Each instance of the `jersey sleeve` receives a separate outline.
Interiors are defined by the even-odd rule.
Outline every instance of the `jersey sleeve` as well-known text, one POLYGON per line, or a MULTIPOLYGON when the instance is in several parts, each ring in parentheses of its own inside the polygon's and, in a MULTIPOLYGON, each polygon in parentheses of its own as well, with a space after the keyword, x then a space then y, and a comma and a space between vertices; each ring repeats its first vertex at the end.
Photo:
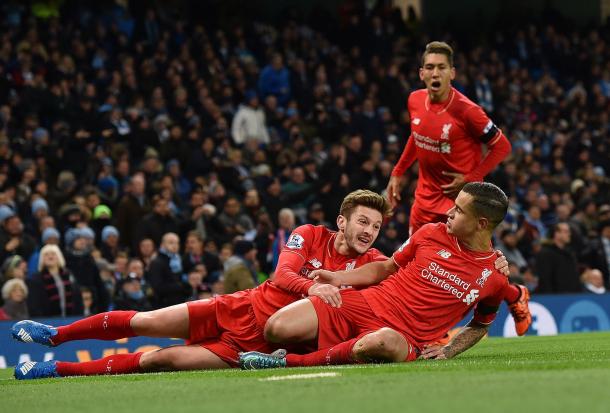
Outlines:
POLYGON ((486 144, 488 148, 488 152, 482 162, 473 170, 466 174, 465 179, 468 182, 482 181, 486 175, 490 172, 503 160, 509 155, 512 149, 510 142, 502 132, 485 113, 481 107, 474 105, 466 111, 464 115, 467 129, 470 135, 480 142, 486 144))
POLYGON ((508 279, 502 275, 499 282, 498 280, 498 286, 494 294, 478 302, 475 307, 474 312, 473 320, 479 324, 488 325, 492 323, 495 319, 499 308, 504 298, 502 294, 503 289, 508 283, 508 279))
POLYGON ((487 144, 494 141, 501 132, 479 105, 473 105, 465 111, 464 115, 465 125, 469 135, 483 143, 487 144))
POLYGON ((291 234, 279 257, 278 263, 273 281, 273 283, 283 290, 293 293, 300 294, 307 294, 309 289, 315 282, 301 276, 300 271, 307 258, 310 254, 315 238, 313 227, 309 225, 305 225, 295 229, 291 234))
POLYGON ((404 267, 411 261, 414 259, 416 250, 426 238, 430 236, 431 231, 435 229, 435 224, 428 224, 423 226, 417 231, 399 247, 397 251, 395 251, 392 257, 395 263, 400 267, 404 267))

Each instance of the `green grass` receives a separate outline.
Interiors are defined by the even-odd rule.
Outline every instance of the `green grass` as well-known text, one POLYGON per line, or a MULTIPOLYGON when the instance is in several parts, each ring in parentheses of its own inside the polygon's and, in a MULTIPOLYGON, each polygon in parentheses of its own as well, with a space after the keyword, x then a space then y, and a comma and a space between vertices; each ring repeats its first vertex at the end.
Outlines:
POLYGON ((572 412, 586 413, 610 411, 610 332, 515 339, 488 339, 454 360, 444 361, 418 361, 414 363, 272 370, 249 372, 233 370, 68 378, 18 382, 12 378, 12 369, 0 370, 0 412, 38 412, 45 413, 70 411, 97 412, 170 412, 174 411, 211 412, 306 412, 310 413, 375 412, 385 413, 392 412, 572 412), (274 381, 261 380, 272 376, 305 374, 335 371, 336 377, 274 381))

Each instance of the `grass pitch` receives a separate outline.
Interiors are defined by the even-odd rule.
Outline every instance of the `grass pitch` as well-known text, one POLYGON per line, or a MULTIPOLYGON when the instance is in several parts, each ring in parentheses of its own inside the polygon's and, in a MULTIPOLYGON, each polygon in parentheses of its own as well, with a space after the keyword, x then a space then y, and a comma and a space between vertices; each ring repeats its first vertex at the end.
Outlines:
POLYGON ((418 361, 414 363, 248 371, 229 370, 52 379, 19 382, 13 379, 11 369, 0 370, 0 412, 19 412, 175 412, 305 412, 309 413, 396 412, 573 412, 586 413, 610 411, 610 333, 565 334, 553 337, 528 337, 516 339, 493 338, 484 340, 477 346, 453 360, 443 361, 418 361))

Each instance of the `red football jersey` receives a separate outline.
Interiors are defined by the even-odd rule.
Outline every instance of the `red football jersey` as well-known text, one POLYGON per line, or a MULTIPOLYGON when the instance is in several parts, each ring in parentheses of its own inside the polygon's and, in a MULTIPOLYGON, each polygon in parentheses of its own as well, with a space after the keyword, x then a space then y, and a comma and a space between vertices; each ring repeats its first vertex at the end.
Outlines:
POLYGON ((448 234, 444 223, 426 224, 408 240, 394 253, 393 258, 399 268, 397 272, 377 286, 369 287, 361 292, 376 315, 390 327, 405 333, 413 339, 414 344, 419 346, 440 339, 475 306, 474 320, 486 324, 492 323, 503 298, 501 291, 508 279, 496 270, 494 264, 497 255, 493 251, 482 253, 465 249, 456 238, 448 234))
POLYGON ((454 177, 443 175, 443 171, 465 174, 468 182, 479 181, 510 152, 510 145, 504 136, 480 107, 452 87, 448 100, 441 103, 431 103, 426 89, 417 90, 409 96, 408 103, 411 125, 411 134, 404 152, 392 173, 393 177, 403 175, 408 167, 417 159, 419 163, 419 175, 415 199, 416 205, 424 210, 444 215, 453 205, 453 199, 443 195, 441 185, 450 184, 454 177), (482 163, 482 144, 486 143, 492 152, 495 144, 502 140, 497 153, 488 162, 482 163))
POLYGON ((355 257, 349 257, 338 253, 334 247, 334 243, 337 233, 323 226, 314 226, 309 224, 298 227, 293 231, 284 247, 280 256, 273 281, 267 281, 252 291, 252 305, 258 322, 263 325, 271 315, 281 308, 295 301, 307 296, 309 288, 313 285, 314 281, 307 279, 308 274, 316 269, 323 269, 332 271, 349 270, 356 268, 373 261, 384 261, 388 258, 376 249, 372 248, 362 255, 355 257))

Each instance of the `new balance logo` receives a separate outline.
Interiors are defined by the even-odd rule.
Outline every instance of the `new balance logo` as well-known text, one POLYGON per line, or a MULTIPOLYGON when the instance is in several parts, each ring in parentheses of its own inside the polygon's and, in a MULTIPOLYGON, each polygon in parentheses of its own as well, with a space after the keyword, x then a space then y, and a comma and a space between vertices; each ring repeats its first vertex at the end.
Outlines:
POLYGON ((354 269, 356 264, 356 262, 354 261, 351 262, 346 265, 346 271, 350 271, 354 269))
POLYGON ((472 289, 462 301, 468 305, 471 305, 479 296, 479 290, 476 289, 472 289))
POLYGON ((21 375, 26 375, 36 364, 36 362, 30 362, 32 361, 24 363, 21 367, 19 371, 23 374, 21 375))
POLYGON ((452 254, 449 252, 443 249, 437 252, 437 256, 438 255, 445 259, 449 259, 450 258, 452 254))
POLYGON ((419 118, 414 118, 413 120, 413 124, 415 125, 419 125, 421 121, 421 119, 419 118))
POLYGON ((33 342, 33 340, 30 334, 26 332, 23 328, 21 328, 18 333, 18 336, 22 342, 31 343, 33 342))

